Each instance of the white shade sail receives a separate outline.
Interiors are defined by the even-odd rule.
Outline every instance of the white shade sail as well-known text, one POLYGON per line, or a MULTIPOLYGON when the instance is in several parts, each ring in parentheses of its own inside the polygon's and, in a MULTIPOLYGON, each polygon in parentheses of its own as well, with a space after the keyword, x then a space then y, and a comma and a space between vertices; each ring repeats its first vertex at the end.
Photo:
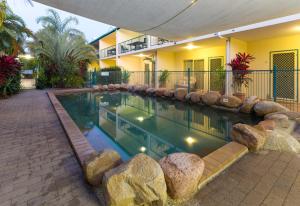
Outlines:
POLYGON ((267 20, 271 19, 300 13, 300 0, 192 0, 100 0, 34 0, 37 2, 63 10, 101 22, 122 28, 166 38, 174 40, 178 40, 216 32, 267 20))

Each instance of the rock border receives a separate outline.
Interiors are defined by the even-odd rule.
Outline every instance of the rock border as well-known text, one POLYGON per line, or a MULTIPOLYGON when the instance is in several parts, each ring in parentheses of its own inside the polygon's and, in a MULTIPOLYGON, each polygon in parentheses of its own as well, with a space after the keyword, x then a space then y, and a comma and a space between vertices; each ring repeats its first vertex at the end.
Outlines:
MULTIPOLYGON (((65 131, 72 147, 82 168, 86 160, 91 154, 96 152, 84 136, 75 123, 68 114, 56 97, 56 95, 66 95, 76 93, 92 92, 113 91, 117 90, 126 91, 147 95, 154 96, 156 92, 155 88, 143 87, 139 86, 136 90, 135 86, 123 85, 119 85, 116 89, 113 84, 109 87, 104 85, 105 86, 99 86, 92 88, 72 89, 54 90, 47 91, 48 96, 54 108, 65 131)), ((233 141, 230 142, 206 156, 202 158, 204 160, 205 164, 204 172, 198 185, 198 189, 200 189, 211 181, 231 165, 250 151, 248 149, 246 146, 233 141)), ((160 97, 175 99, 173 95, 174 91, 163 90, 163 92, 158 92, 158 94, 163 95, 160 97)), ((216 108, 223 107, 218 104, 216 108)))

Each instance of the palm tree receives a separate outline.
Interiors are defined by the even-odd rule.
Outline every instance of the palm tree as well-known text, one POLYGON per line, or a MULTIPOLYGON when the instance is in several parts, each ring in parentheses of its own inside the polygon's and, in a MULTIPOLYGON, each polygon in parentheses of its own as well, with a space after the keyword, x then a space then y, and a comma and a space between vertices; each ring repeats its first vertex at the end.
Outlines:
POLYGON ((77 19, 73 17, 69 17, 65 19, 61 19, 57 12, 53 10, 49 10, 49 16, 42 16, 36 21, 43 24, 43 29, 39 30, 35 35, 37 39, 27 44, 29 48, 39 61, 44 69, 44 73, 47 80, 53 86, 65 87, 71 85, 70 81, 76 79, 83 79, 80 76, 82 68, 86 68, 86 64, 96 59, 95 48, 87 43, 83 35, 79 30, 75 29, 70 26, 71 23, 78 23, 77 19))
POLYGON ((59 15, 55 10, 51 9, 48 10, 48 15, 46 16, 42 16, 37 19, 37 23, 40 23, 44 26, 42 27, 46 27, 52 30, 52 32, 61 34, 67 32, 65 33, 69 33, 71 35, 82 35, 84 34, 80 31, 74 28, 70 27, 71 23, 72 24, 78 25, 78 21, 75 17, 71 17, 71 16, 65 19, 61 19, 59 15))
POLYGON ((14 14, 10 8, 6 6, 5 7, 5 12, 4 17, 2 13, 1 15, 4 20, 0 29, 0 51, 11 55, 16 56, 21 49, 22 51, 22 47, 26 39, 26 37, 33 37, 33 35, 31 31, 27 28, 26 27, 25 23, 22 19, 22 18, 14 14))

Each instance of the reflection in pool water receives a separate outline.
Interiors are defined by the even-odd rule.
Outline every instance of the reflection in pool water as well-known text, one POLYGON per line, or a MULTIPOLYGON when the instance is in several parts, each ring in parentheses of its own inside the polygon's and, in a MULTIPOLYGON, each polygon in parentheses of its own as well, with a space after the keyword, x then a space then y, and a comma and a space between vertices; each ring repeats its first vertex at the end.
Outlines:
POLYGON ((161 98, 155 98, 136 96, 129 93, 87 93, 67 95, 58 97, 62 104, 96 150, 100 150, 104 148, 109 147, 117 150, 125 160, 138 153, 143 152, 157 159, 174 152, 188 152, 197 154, 203 157, 230 141, 230 133, 232 125, 239 122, 250 124, 257 123, 259 119, 250 115, 230 113, 214 109, 204 106, 194 105, 190 105, 175 101, 166 100, 161 98))

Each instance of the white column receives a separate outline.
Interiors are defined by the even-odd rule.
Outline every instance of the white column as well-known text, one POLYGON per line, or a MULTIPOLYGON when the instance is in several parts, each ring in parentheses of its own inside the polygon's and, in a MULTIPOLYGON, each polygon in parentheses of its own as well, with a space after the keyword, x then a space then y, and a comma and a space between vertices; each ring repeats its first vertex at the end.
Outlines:
POLYGON ((230 63, 231 59, 231 40, 232 39, 228 38, 226 40, 226 73, 225 90, 225 95, 232 95, 232 77, 231 68, 228 64, 230 63))
POLYGON ((154 56, 155 67, 154 68, 155 82, 155 88, 159 88, 158 75, 158 64, 157 51, 155 51, 154 56))

